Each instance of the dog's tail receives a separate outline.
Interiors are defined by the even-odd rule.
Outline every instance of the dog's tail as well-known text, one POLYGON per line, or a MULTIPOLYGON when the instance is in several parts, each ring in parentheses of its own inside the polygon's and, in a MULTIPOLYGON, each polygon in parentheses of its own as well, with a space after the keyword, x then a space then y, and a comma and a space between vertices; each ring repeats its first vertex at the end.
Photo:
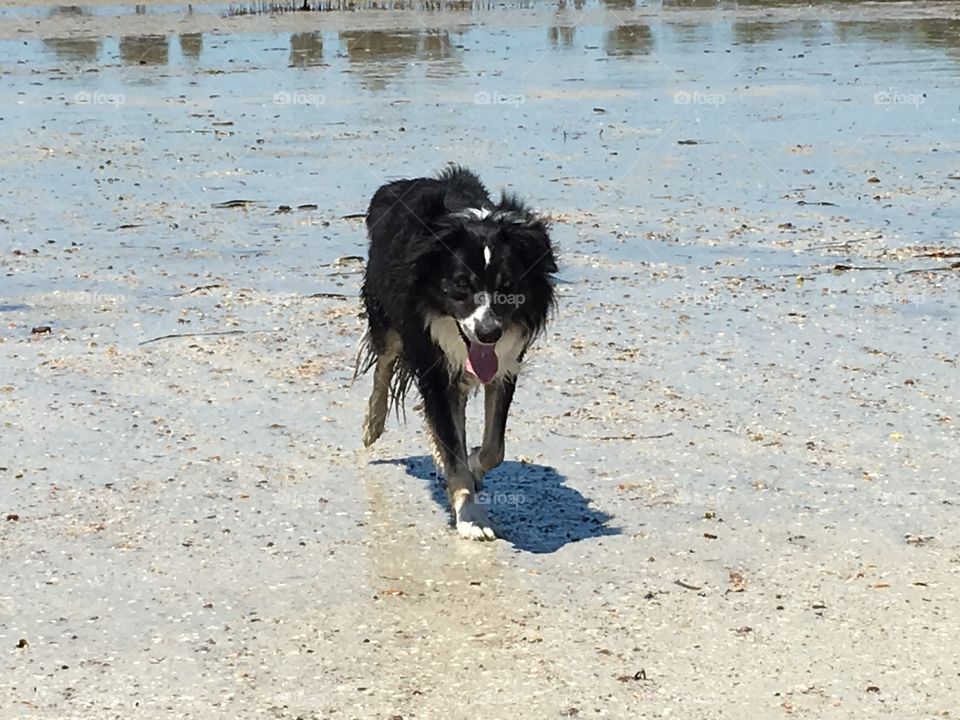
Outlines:
POLYGON ((354 371, 351 381, 351 385, 362 375, 369 371, 375 364, 377 360, 377 354, 373 346, 369 329, 365 331, 358 344, 356 352, 354 371))
POLYGON ((398 421, 406 422, 405 404, 406 396, 414 380, 414 374, 401 357, 396 363, 389 390, 390 394, 390 403, 398 421))

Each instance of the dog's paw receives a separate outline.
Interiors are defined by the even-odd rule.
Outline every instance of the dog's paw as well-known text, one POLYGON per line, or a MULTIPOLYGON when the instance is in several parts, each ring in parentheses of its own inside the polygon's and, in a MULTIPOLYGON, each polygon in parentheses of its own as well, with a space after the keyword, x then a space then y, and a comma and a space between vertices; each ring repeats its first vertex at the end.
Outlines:
POLYGON ((369 428, 364 428, 362 441, 365 448, 369 448, 380 436, 380 433, 373 431, 369 428))
POLYGON ((487 512, 472 499, 466 499, 456 511, 456 525, 458 533, 461 538, 477 540, 495 540, 496 536, 487 512))
POLYGON ((366 417, 363 426, 363 434, 362 439, 364 447, 369 447, 382 435, 384 428, 384 423, 371 422, 371 418, 366 417))

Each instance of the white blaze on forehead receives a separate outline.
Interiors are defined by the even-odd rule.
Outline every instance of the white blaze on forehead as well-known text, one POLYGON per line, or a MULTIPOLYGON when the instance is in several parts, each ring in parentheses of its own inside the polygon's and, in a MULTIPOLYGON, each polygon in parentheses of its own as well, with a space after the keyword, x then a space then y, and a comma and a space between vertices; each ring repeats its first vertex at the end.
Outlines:
POLYGON ((484 247, 484 251, 485 267, 489 267, 492 257, 492 252, 490 246, 486 245, 484 247))
POLYGON ((479 294, 480 303, 474 311, 467 317, 459 322, 466 335, 471 342, 477 342, 476 326, 485 319, 492 313, 491 295, 483 290, 479 294))

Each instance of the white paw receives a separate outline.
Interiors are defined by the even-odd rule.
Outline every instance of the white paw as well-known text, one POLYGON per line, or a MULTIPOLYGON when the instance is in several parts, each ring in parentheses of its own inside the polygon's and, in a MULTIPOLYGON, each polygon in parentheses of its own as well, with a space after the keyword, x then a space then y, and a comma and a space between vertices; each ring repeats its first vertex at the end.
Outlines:
POLYGON ((496 536, 487 512, 472 499, 466 499, 456 511, 456 525, 458 533, 462 538, 477 540, 495 540, 496 536))

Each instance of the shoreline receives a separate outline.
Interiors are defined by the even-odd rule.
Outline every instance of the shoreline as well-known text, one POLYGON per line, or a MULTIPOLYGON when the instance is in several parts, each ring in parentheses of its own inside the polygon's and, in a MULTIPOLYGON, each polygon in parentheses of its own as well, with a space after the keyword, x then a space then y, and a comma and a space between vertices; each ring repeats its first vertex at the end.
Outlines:
MULTIPOLYGON (((800 20, 820 22, 872 22, 889 19, 906 21, 960 19, 960 7, 953 3, 897 3, 871 6, 869 12, 845 4, 822 7, 781 7, 751 6, 733 9, 643 8, 609 10, 597 8, 579 10, 572 8, 557 11, 551 7, 524 9, 422 11, 410 10, 373 10, 275 13, 240 15, 228 15, 224 4, 194 4, 192 13, 187 11, 188 6, 157 1, 144 4, 150 10, 145 14, 122 13, 18 18, 15 14, 18 7, 33 10, 56 6, 52 3, 40 2, 5 6, 13 16, 0 15, 0 40, 63 37, 98 37, 129 34, 200 32, 222 35, 241 33, 370 30, 464 30, 477 27, 502 28, 541 27, 552 24, 572 27, 625 25, 661 22, 696 25, 738 21, 760 21, 772 23, 788 23, 800 20)), ((130 9, 135 5, 96 1, 79 7, 130 9)))

